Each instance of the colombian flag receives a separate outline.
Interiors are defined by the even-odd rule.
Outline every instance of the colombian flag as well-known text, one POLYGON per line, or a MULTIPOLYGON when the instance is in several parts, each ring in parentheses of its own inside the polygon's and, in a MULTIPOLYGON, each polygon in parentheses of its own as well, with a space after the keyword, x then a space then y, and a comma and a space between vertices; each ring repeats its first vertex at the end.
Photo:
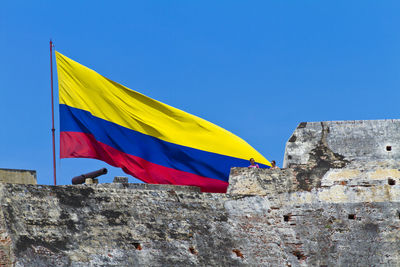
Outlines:
POLYGON ((249 158, 253 158, 259 163, 260 167, 269 167, 270 163, 259 153, 243 140, 222 128, 200 118, 155 100, 108 79, 88 68, 56 52, 59 88, 60 118, 60 158, 92 158, 101 160, 113 166, 122 168, 124 172, 137 178, 147 183, 158 184, 190 185, 200 187, 203 192, 226 192, 231 167, 247 167, 249 158))

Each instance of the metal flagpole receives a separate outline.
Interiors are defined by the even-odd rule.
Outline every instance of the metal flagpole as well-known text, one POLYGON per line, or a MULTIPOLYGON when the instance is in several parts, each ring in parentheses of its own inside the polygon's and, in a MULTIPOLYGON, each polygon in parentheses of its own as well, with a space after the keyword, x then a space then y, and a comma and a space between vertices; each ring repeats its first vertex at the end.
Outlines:
POLYGON ((55 143, 55 136, 54 117, 54 102, 53 83, 53 62, 52 57, 54 44, 53 43, 51 39, 50 42, 50 62, 51 82, 51 97, 52 117, 52 130, 51 128, 52 134, 52 138, 53 158, 53 163, 54 181, 54 185, 56 185, 56 162, 55 143))

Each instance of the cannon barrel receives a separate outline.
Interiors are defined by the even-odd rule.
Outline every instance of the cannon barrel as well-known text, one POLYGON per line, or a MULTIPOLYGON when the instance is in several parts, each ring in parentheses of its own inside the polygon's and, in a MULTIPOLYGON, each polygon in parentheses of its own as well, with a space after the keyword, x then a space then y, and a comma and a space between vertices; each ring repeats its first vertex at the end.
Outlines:
POLYGON ((77 184, 83 184, 87 178, 95 178, 102 175, 106 174, 108 172, 106 168, 103 168, 98 170, 84 174, 82 174, 73 178, 72 179, 72 184, 76 185, 77 184))

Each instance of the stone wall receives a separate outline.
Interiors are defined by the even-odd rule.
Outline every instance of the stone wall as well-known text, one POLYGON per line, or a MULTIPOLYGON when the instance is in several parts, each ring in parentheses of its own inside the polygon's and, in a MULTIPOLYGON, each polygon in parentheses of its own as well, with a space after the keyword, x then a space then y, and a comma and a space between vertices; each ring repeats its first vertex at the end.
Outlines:
POLYGON ((225 263, 237 265, 243 260, 231 251, 236 248, 230 234, 231 227, 228 221, 228 214, 224 207, 225 194, 203 194, 189 190, 133 189, 119 185, 65 186, 35 186, 6 184, 0 186, 2 209, 6 224, 6 228, 12 239, 12 259, 16 266, 161 266, 217 265, 225 263))
POLYGON ((232 168, 228 194, 201 193, 198 188, 166 185, 100 184, 72 186, 55 186, 0 184, 0 265, 10 266, 321 266, 400 266, 400 161, 397 156, 396 141, 398 120, 370 122, 329 122, 300 124, 288 142, 285 156, 288 160, 284 163, 291 168, 274 169, 232 168))
MULTIPOLYGON (((0 188, 1 211, 3 227, 3 244, 0 248, 3 263, 13 263, 7 266, 236 266, 382 266, 395 266, 400 263, 399 253, 400 241, 400 207, 397 196, 390 201, 370 202, 347 202, 324 197, 320 191, 257 195, 206 194, 188 190, 166 190, 131 188, 120 185, 45 186, 2 184, 0 188)), ((398 184, 391 187, 399 191, 398 184)))
POLYGON ((0 169, 0 183, 6 183, 27 184, 37 184, 37 182, 36 171, 32 170, 28 170, 8 169, 0 169))
POLYGON ((280 198, 287 203, 318 203, 322 201, 330 203, 347 203, 370 202, 388 202, 393 201, 400 202, 400 162, 392 161, 384 162, 363 162, 354 163, 348 167, 337 169, 330 169, 323 174, 319 179, 319 186, 309 189, 311 182, 298 173, 298 169, 264 169, 232 168, 230 176, 230 185, 228 189, 228 193, 234 195, 238 194, 243 195, 256 195, 280 198))
POLYGON ((359 161, 369 161, 400 160, 400 120, 372 120, 368 121, 339 121, 317 122, 304 122, 300 123, 288 141, 286 145, 283 167, 289 167, 294 164, 307 164, 313 157, 318 158, 322 156, 327 156, 331 159, 344 160, 344 162, 359 161))

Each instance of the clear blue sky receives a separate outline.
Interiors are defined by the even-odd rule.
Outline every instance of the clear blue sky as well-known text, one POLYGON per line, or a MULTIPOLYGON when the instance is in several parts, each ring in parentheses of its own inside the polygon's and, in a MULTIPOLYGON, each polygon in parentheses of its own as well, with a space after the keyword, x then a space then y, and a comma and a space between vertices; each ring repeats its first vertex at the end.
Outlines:
MULTIPOLYGON (((355 120, 399 118, 398 100, 400 95, 400 1, 348 1, 233 1, 186 1, 163 0, 155 1, 33 1, 2 0, 0 7, 0 168, 32 169, 37 170, 39 184, 52 184, 51 106, 50 101, 49 38, 53 38, 58 51, 109 78, 141 93, 206 119, 240 136, 270 160, 274 159, 282 165, 285 144, 298 123, 304 121, 355 120)), ((58 184, 69 184, 71 177, 103 167, 109 167, 106 163, 88 159, 57 159, 58 184)), ((126 175, 118 169, 110 168, 111 172, 101 182, 111 182, 114 175, 126 175)), ((58 136, 58 112, 56 126, 58 136)))

